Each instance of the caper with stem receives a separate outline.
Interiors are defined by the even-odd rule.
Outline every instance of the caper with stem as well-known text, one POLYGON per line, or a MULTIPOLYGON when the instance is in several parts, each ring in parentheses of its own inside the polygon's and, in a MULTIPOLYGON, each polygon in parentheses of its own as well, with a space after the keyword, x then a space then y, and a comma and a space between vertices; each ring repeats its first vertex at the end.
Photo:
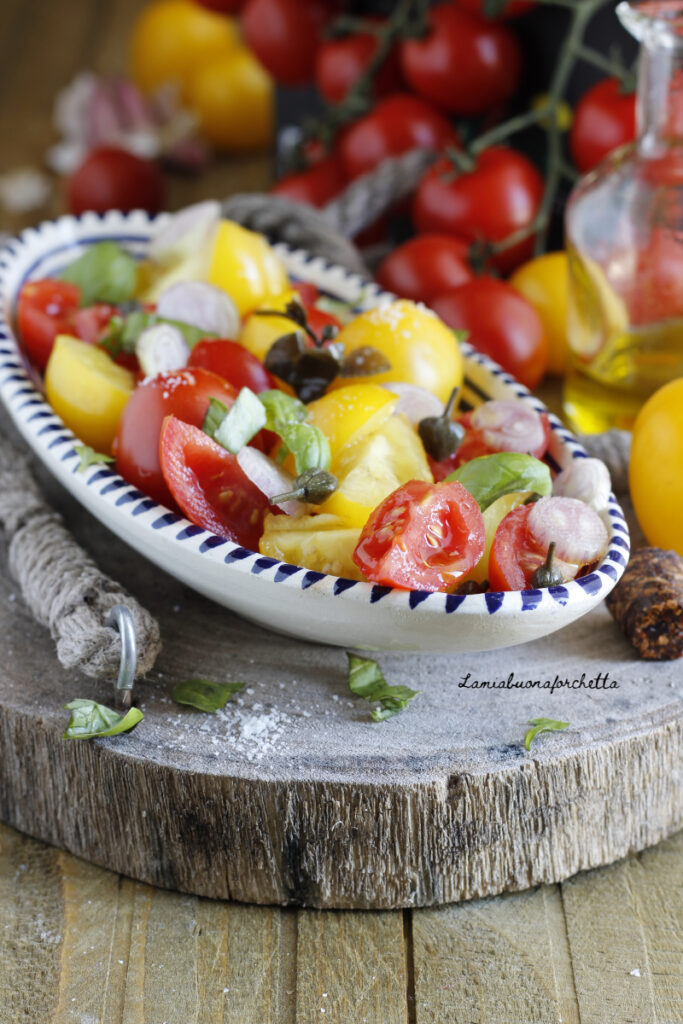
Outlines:
POLYGON ((325 500, 337 489, 338 480, 332 473, 318 468, 310 468, 301 473, 293 482, 291 491, 273 496, 269 499, 269 504, 280 504, 286 501, 297 500, 315 504, 320 504, 325 500))
POLYGON ((531 581, 532 587, 537 588, 545 588, 557 585, 563 582, 562 572, 553 565, 554 554, 556 546, 556 542, 552 541, 549 545, 545 563, 537 568, 532 576, 531 581))
POLYGON ((441 416, 426 417, 419 421, 418 432, 426 452, 434 461, 442 461, 455 453, 465 437, 465 428, 459 423, 451 418, 457 405, 460 388, 456 386, 452 391, 441 416))

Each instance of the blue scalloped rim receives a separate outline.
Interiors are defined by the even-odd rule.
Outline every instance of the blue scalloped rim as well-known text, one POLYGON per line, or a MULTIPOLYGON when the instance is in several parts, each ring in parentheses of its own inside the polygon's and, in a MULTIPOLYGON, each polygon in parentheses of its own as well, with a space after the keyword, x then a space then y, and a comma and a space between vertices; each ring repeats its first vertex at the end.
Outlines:
MULTIPOLYGON (((312 587, 328 596, 365 601, 371 606, 385 600, 420 612, 496 614, 506 607, 531 612, 547 603, 563 606, 604 596, 621 577, 629 557, 629 534, 624 515, 612 493, 608 507, 611 535, 608 553, 595 570, 577 580, 543 590, 461 595, 402 590, 338 577, 277 561, 232 543, 197 526, 143 494, 108 466, 94 466, 76 477, 79 459, 73 444, 78 441, 46 403, 31 376, 12 330, 12 303, 20 285, 29 277, 45 275, 44 266, 59 256, 108 237, 124 242, 140 254, 149 238, 153 218, 139 210, 127 215, 112 211, 104 215, 89 213, 79 218, 65 217, 28 229, 0 249, 0 294, 4 306, 0 313, 0 386, 5 404, 14 421, 44 461, 58 476, 57 465, 75 475, 71 490, 78 496, 79 486, 91 489, 125 515, 137 518, 138 523, 157 534, 162 532, 171 544, 189 545, 201 556, 221 561, 230 569, 259 576, 271 582, 305 590, 312 587), (15 282, 10 281, 14 266, 37 245, 37 253, 15 282), (73 228, 74 238, 65 242, 61 240, 73 228), (61 243, 50 248, 51 237, 61 243)), ((363 295, 362 308, 367 308, 387 294, 355 274, 302 251, 278 245, 292 276, 303 279, 324 274, 329 280, 330 294, 335 294, 334 284, 343 282, 347 294, 363 295)), ((480 367, 490 376, 507 384, 515 395, 538 411, 547 411, 543 403, 497 365, 465 343, 461 346, 470 370, 480 367)), ((552 431, 574 458, 585 458, 587 453, 555 415, 548 413, 552 431)), ((491 396, 466 373, 462 392, 476 403, 491 396)))

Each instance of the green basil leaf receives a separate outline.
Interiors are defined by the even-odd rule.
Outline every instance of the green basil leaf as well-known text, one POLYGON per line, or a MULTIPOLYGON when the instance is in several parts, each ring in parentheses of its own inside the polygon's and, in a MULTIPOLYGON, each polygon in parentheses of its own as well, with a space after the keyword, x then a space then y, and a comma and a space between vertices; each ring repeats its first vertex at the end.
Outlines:
POLYGON ((347 652, 349 667, 348 685, 352 693, 369 701, 379 701, 381 706, 371 711, 371 717, 376 721, 381 721, 405 709, 410 700, 420 693, 402 685, 388 685, 378 663, 374 660, 360 657, 347 652))
POLYGON ((291 423, 302 422, 306 420, 308 413, 305 404, 298 399, 278 390, 269 390, 262 392, 258 396, 266 411, 266 428, 280 435, 281 428, 291 423))
POLYGON ((539 733, 547 731, 560 731, 566 729, 570 723, 546 718, 538 718, 529 721, 533 727, 526 732, 524 740, 524 747, 528 752, 534 739, 539 733))
POLYGON ((448 482, 459 481, 475 498, 483 511, 496 500, 505 494, 520 491, 533 491, 542 496, 550 495, 552 491, 552 481, 548 465, 530 455, 513 452, 502 452, 475 458, 465 463, 444 479, 448 482))
POLYGON ((161 323, 170 324, 179 330, 191 350, 200 340, 217 337, 216 335, 191 325, 178 321, 160 317, 156 313, 137 310, 123 317, 118 315, 113 316, 109 322, 107 333, 99 343, 115 356, 122 352, 130 354, 135 353, 136 343, 141 333, 149 328, 161 323))
POLYGON ((98 301, 116 304, 125 302, 133 297, 137 283, 137 262, 114 241, 103 241, 92 246, 87 250, 73 263, 62 272, 61 278, 79 287, 81 294, 81 306, 88 306, 98 301))
POLYGON ((193 678, 177 684, 172 691, 172 699, 177 703, 191 706, 201 711, 212 713, 224 707, 232 695, 243 690, 245 682, 219 683, 199 678, 193 678))
POLYGON ((264 406, 259 400, 257 395, 247 387, 242 387, 234 403, 218 425, 213 434, 214 440, 235 456, 266 424, 267 416, 264 406))
POLYGON ((140 722, 144 716, 138 708, 130 708, 125 715, 91 700, 81 699, 75 699, 64 706, 72 713, 63 736, 67 739, 85 739, 116 735, 130 730, 140 722))
POLYGON ((78 472, 83 472, 92 465, 97 464, 115 463, 114 457, 97 451, 88 445, 80 444, 74 446, 75 452, 79 455, 80 461, 77 468, 78 472))
POLYGON ((282 428, 279 432, 281 438, 294 457, 297 475, 303 474, 306 470, 316 468, 328 471, 331 463, 331 452, 328 439, 318 427, 307 423, 293 423, 282 428))

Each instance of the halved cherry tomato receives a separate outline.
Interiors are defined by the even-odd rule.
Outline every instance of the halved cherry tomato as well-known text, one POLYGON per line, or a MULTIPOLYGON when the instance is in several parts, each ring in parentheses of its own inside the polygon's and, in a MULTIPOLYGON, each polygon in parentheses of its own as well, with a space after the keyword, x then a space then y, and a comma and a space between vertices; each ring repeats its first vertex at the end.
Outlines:
POLYGON ((493 590, 522 590, 533 586, 533 574, 545 562, 551 542, 556 544, 553 566, 561 573, 564 582, 576 578, 581 567, 594 563, 604 554, 608 541, 607 529, 598 514, 587 504, 577 499, 553 496, 542 498, 536 503, 519 507, 508 513, 498 527, 491 548, 489 560, 489 581, 493 590))
POLYGON ((95 345, 105 333, 111 319, 118 311, 116 307, 106 303, 97 303, 91 306, 80 308, 74 313, 72 323, 72 333, 83 340, 95 345))
POLYGON ((167 416, 163 421, 160 439, 160 460, 165 482, 182 512, 194 523, 244 547, 257 551, 265 516, 270 510, 267 498, 244 474, 235 456, 220 446, 201 430, 172 416, 167 416))
POLYGON ((354 561, 369 580, 385 585, 434 591, 450 588, 476 564, 483 552, 485 543, 485 527, 479 504, 459 482, 432 484, 421 481, 410 481, 393 492, 374 510, 363 529, 353 556, 354 561))
POLYGON ((396 248, 379 265, 375 277, 382 287, 403 297, 428 304, 433 297, 472 279, 473 273, 467 261, 469 245, 467 241, 448 235, 426 234, 412 238, 396 248))
POLYGON ((48 278, 26 283, 20 290, 17 303, 17 325, 22 342, 34 364, 41 370, 45 369, 57 335, 72 333, 73 316, 80 305, 80 288, 70 283, 48 278))
POLYGON ((188 367, 200 367, 218 375, 228 382, 239 391, 243 387, 247 387, 256 393, 277 387, 275 380, 258 359, 242 345, 236 341, 218 339, 201 341, 193 348, 188 361, 188 367))
POLYGON ((548 361, 548 346, 542 322, 534 307, 518 292, 505 282, 486 276, 480 276, 432 298, 430 305, 442 320, 450 327, 467 331, 468 339, 475 348, 489 356, 531 390, 537 385, 545 372, 548 361))
POLYGON ((182 421, 199 428, 202 424, 212 397, 218 399, 230 409, 237 395, 237 390, 224 379, 206 369, 197 367, 158 375, 139 384, 131 396, 121 418, 113 449, 119 471, 124 478, 161 503, 174 506, 171 494, 164 480, 159 457, 159 441, 162 424, 166 416, 173 415, 182 421))

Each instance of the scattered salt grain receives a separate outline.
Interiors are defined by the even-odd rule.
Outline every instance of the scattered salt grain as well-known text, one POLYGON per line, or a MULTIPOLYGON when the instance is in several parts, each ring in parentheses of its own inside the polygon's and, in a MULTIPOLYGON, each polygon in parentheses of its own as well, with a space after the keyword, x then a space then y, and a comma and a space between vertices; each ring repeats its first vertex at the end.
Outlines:
POLYGON ((629 972, 630 975, 636 977, 641 977, 641 973, 639 968, 635 968, 629 972))

